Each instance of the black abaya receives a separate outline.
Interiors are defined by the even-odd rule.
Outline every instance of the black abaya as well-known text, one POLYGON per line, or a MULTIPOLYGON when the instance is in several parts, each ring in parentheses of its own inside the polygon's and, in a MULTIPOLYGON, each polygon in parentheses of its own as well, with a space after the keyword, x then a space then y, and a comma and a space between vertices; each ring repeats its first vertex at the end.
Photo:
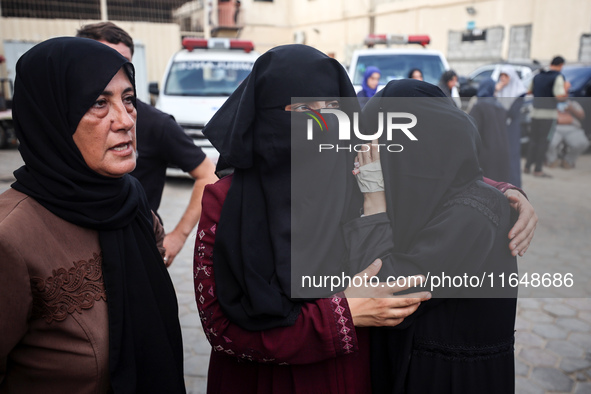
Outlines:
MULTIPOLYGON (((394 276, 417 274, 450 275, 510 274, 516 271, 516 262, 506 245, 506 235, 511 227, 509 206, 505 197, 495 189, 483 183, 477 157, 479 142, 478 134, 470 118, 457 109, 436 87, 419 81, 405 80, 390 83, 363 108, 370 130, 376 129, 377 112, 410 112, 417 116, 417 126, 411 130, 418 140, 410 144, 402 139, 406 150, 396 154, 382 153, 380 157, 384 176, 389 221, 378 218, 372 227, 357 227, 362 218, 348 224, 353 256, 362 255, 367 250, 384 249, 384 233, 392 231, 388 246, 393 252, 383 257, 383 270, 394 276), (397 100, 389 97, 405 97, 397 100), (363 238, 367 243, 358 243, 363 238)), ((376 393, 416 394, 433 393, 509 393, 514 391, 514 367, 513 348, 516 305, 516 290, 501 291, 498 282, 495 287, 486 286, 475 293, 456 286, 446 291, 433 290, 434 298, 422 304, 416 312, 394 329, 372 329, 372 382, 376 393), (475 298, 492 296, 499 298, 475 298)), ((364 257, 368 261, 379 255, 364 257)))

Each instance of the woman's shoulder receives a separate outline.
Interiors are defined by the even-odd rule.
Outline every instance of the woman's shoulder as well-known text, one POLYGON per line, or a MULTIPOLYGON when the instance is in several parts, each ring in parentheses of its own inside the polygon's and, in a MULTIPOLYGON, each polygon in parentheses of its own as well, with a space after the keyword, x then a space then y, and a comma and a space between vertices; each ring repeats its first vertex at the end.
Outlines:
POLYGON ((76 234, 77 236, 83 233, 93 237, 96 231, 80 227, 57 216, 48 210, 33 198, 12 188, 0 195, 0 238, 9 243, 27 244, 32 239, 36 239, 50 235, 55 238, 58 234, 63 236, 76 234))
POLYGON ((202 199, 202 218, 209 218, 215 221, 219 220, 219 216, 221 212, 221 209, 228 193, 232 182, 233 173, 222 178, 216 182, 205 186, 202 199))
POLYGON ((456 206, 467 206, 474 209, 474 211, 479 213, 484 216, 496 225, 501 222, 501 218, 509 212, 509 205, 506 197, 498 190, 480 180, 477 180, 464 189, 447 200, 443 205, 444 208, 456 206))
POLYGON ((36 216, 45 209, 32 198, 25 194, 14 189, 9 189, 0 195, 0 226, 13 217, 36 216))
POLYGON ((223 201, 225 198, 231 185, 233 177, 233 173, 220 179, 216 182, 212 184, 206 185, 204 191, 204 196, 207 194, 210 198, 214 198, 223 201))

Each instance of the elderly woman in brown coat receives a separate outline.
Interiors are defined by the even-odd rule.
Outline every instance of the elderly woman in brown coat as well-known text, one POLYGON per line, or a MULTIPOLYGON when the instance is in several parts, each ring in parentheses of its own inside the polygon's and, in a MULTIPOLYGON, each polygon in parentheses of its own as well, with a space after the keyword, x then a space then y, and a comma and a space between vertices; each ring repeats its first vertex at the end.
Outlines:
POLYGON ((149 209, 145 195, 138 182, 127 174, 134 169, 136 160, 135 123, 136 119, 134 73, 133 66, 115 51, 100 43, 81 38, 56 38, 41 43, 22 56, 17 65, 13 111, 20 152, 26 165, 15 171, 16 182, 0 198, 0 393, 184 393, 182 345, 175 292, 156 244, 162 242, 163 230, 149 209))

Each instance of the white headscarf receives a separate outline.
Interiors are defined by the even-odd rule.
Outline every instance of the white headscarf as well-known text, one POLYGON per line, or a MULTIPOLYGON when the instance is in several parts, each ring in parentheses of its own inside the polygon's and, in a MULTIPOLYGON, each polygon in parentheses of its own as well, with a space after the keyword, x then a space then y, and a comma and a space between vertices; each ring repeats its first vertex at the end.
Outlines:
POLYGON ((514 67, 510 65, 504 65, 501 69, 500 74, 505 74, 509 76, 509 83, 501 89, 496 93, 496 97, 505 99, 500 100, 504 107, 509 109, 513 102, 515 98, 522 96, 527 91, 516 71, 514 67))

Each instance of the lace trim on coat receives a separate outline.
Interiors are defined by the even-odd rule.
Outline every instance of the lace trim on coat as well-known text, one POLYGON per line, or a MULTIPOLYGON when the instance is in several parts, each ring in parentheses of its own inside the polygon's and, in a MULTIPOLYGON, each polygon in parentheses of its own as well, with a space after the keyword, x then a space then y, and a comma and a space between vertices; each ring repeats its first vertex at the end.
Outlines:
POLYGON ((514 336, 496 344, 478 345, 461 345, 445 344, 430 340, 426 340, 416 339, 413 348, 413 355, 419 355, 431 357, 435 357, 451 361, 458 361, 473 362, 509 355, 513 356, 514 348, 514 336))
POLYGON ((43 318, 48 323, 65 320, 73 312, 82 313, 82 310, 92 308, 97 300, 107 301, 102 270, 102 255, 93 253, 93 257, 87 261, 82 260, 73 263, 73 267, 68 269, 62 268, 53 271, 53 275, 45 280, 38 277, 31 277, 31 284, 33 296, 33 318, 43 318))
POLYGON ((462 191, 454 196, 443 204, 443 208, 459 204, 471 207, 477 210, 490 220, 495 226, 499 226, 499 213, 501 210, 499 203, 499 199, 495 191, 484 187, 480 187, 475 183, 473 183, 462 191))

